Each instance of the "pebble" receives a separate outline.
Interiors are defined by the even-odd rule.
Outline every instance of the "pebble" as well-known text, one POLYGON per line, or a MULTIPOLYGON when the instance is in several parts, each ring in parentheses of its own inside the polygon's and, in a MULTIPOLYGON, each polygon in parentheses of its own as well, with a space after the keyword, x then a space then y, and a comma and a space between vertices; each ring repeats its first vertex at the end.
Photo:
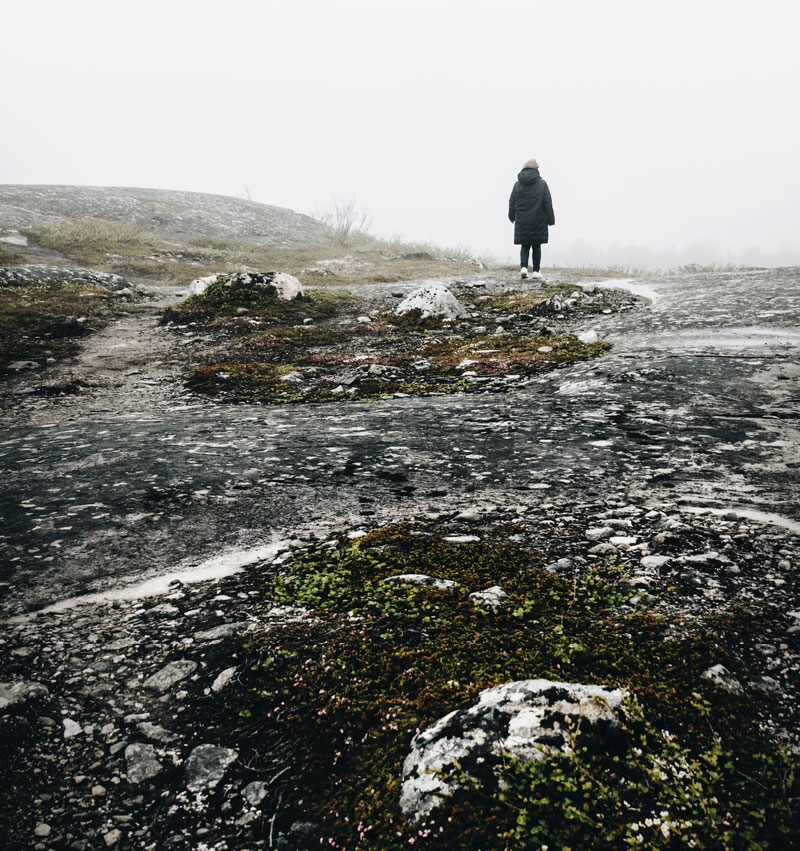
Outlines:
POLYGON ((170 663, 147 679, 143 682, 143 687, 149 689, 156 691, 165 691, 173 685, 191 675, 197 668, 197 663, 191 660, 182 659, 170 663))
POLYGON ((238 759, 238 752, 232 749, 211 744, 202 744, 193 749, 185 764, 186 789, 192 792, 207 792, 215 788, 225 774, 230 765, 238 759))

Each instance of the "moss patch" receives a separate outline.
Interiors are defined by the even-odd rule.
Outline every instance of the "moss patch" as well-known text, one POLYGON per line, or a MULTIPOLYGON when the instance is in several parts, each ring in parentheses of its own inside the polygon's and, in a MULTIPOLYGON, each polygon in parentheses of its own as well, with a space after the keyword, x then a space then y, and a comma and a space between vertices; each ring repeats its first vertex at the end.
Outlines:
POLYGON ((256 401, 268 403, 291 403, 365 400, 400 394, 414 396, 461 392, 509 391, 506 375, 518 380, 535 373, 594 357, 609 349, 609 344, 602 342, 587 344, 572 336, 559 335, 493 338, 490 342, 466 342, 463 338, 408 340, 394 348, 384 340, 388 349, 361 356, 329 348, 342 339, 322 328, 308 334, 309 344, 286 342, 303 337, 299 328, 296 333, 277 333, 248 340, 239 345, 262 355, 268 353, 273 361, 216 363, 197 367, 187 379, 187 387, 227 402, 256 401))
POLYGON ((126 313, 136 308, 129 297, 115 294, 104 289, 84 284, 32 282, 0 287, 0 369, 5 370, 11 362, 22 360, 31 360, 41 363, 50 357, 58 359, 75 355, 78 350, 80 338, 98 329, 112 317, 126 313))
POLYGON ((233 317, 246 315, 249 320, 256 320, 264 324, 275 324, 289 322, 298 322, 308 318, 317 320, 335 315, 351 297, 346 291, 316 290, 290 301, 281 300, 273 287, 254 287, 238 281, 228 284, 230 276, 224 276, 222 280, 213 283, 201 294, 191 296, 179 304, 166 308, 162 317, 163 323, 211 323, 233 317))
MULTIPOLYGON (((322 846, 352 849, 428 847, 471 849, 498 847, 539 847, 563 836, 536 815, 536 807, 563 785, 589 824, 597 821, 597 810, 590 809, 592 779, 608 782, 635 768, 614 763, 584 765, 570 781, 564 765, 547 764, 534 779, 525 765, 510 765, 508 791, 464 787, 421 824, 407 825, 399 815, 400 770, 414 732, 452 710, 472 704, 481 690, 499 683, 536 677, 630 688, 658 728, 671 731, 682 743, 674 760, 703 761, 714 790, 694 789, 693 800, 706 809, 693 828, 700 847, 769 847, 793 828, 788 812, 791 778, 777 782, 774 750, 756 734, 757 707, 712 687, 699 674, 719 661, 736 671, 737 663, 727 648, 760 635, 770 616, 744 611, 723 621, 685 624, 682 638, 671 638, 668 621, 625 605, 631 594, 624 582, 627 565, 613 562, 568 578, 543 571, 541 554, 498 529, 473 544, 448 542, 434 524, 389 526, 331 550, 315 551, 288 564, 285 575, 268 592, 278 602, 309 608, 309 620, 256 638, 249 645, 251 693, 245 714, 257 720, 263 734, 278 732, 292 739, 306 813, 319 823, 322 846), (507 607, 496 614, 470 601, 468 594, 496 583, 508 591, 507 607), (459 583, 448 591, 381 581, 400 573, 423 573, 459 583), (766 838, 766 844, 715 844, 715 829, 731 833, 766 838), (739 804, 728 813, 727 801, 711 799, 736 794, 739 804)), ((570 848, 623 847, 628 824, 606 841, 600 824, 598 846, 584 843, 578 831, 570 848)), ((667 796, 640 775, 634 792, 648 805, 667 796)))

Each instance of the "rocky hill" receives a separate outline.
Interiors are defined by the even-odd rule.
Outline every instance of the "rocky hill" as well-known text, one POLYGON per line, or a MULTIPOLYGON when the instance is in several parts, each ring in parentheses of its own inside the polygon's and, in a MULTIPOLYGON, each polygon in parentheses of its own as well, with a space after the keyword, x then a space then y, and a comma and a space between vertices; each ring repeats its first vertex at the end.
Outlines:
POLYGON ((55 223, 68 219, 91 217, 137 225, 169 241, 180 241, 195 238, 230 239, 253 244, 269 246, 318 243, 330 236, 329 228, 317 220, 289 209, 231 197, 201 193, 140 188, 45 185, 0 185, 0 228, 15 229, 55 223))

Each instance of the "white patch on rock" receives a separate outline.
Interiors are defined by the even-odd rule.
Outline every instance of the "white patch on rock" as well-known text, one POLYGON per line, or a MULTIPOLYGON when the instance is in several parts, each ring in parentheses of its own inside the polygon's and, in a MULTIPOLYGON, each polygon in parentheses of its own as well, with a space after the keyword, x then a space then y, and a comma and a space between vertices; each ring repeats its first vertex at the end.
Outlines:
POLYGON ((536 679, 508 683, 483 691, 474 706, 448 714, 414 737, 402 771, 403 781, 400 804, 403 815, 415 821, 425 816, 458 788, 458 773, 464 772, 482 783, 495 783, 506 753, 524 760, 540 760, 552 753, 570 753, 570 740, 566 733, 566 721, 579 726, 584 744, 605 749, 621 746, 621 716, 625 693, 619 689, 536 679))
POLYGON ((398 304, 394 311, 396 315, 403 315, 414 309, 422 310, 422 318, 432 317, 447 318, 467 318, 469 314, 450 291, 441 284, 434 283, 426 285, 412 292, 398 304))
POLYGON ((476 603, 482 604, 494 610, 502 608, 505 604, 505 599, 508 595, 501 586, 495 585, 481 591, 471 593, 468 598, 476 603))
POLYGON ((455 588, 458 584, 451 580, 446 580, 422 574, 409 573, 387 577, 382 581, 392 584, 411 584, 429 586, 440 590, 455 588))
POLYGON ((581 342, 588 344, 594 343, 599 341, 599 336, 595 330, 590 330, 577 335, 577 339, 581 342))

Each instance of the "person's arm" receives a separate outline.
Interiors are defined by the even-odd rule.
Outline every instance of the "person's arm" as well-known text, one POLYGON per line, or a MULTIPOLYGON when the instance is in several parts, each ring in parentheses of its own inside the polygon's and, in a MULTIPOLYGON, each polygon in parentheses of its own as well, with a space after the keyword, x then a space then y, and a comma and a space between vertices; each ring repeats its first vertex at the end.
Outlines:
POLYGON ((515 223, 515 209, 516 187, 516 183, 509 198, 509 206, 508 217, 511 223, 515 223))
POLYGON ((550 191, 546 183, 545 185, 544 199, 546 214, 547 212, 547 223, 551 226, 555 225, 554 213, 550 191))

